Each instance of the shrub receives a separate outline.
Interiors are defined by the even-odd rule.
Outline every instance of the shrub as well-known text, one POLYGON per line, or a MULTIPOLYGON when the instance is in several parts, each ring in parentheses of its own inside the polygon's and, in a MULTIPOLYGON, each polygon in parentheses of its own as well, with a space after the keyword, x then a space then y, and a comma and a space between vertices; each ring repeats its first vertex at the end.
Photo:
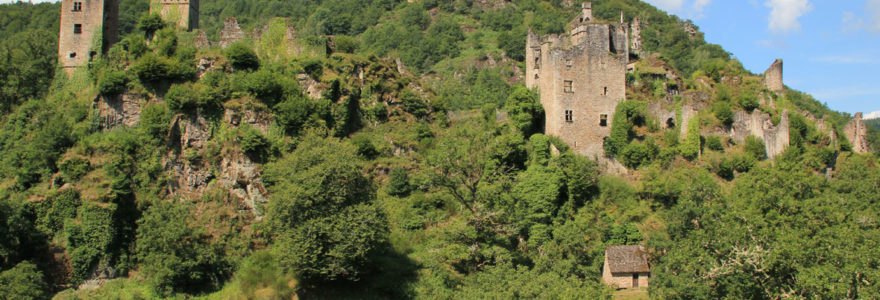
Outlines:
POLYGON ((741 107, 746 111, 750 112, 759 107, 760 103, 758 102, 758 98, 754 91, 746 90, 738 97, 738 101, 741 107))
MULTIPOLYGON (((518 84, 513 90, 508 97, 506 101, 506 105, 510 119, 514 126, 527 137, 535 133, 540 132, 544 113, 543 108, 540 103, 538 95, 524 86, 518 84)), ((494 110, 492 116, 494 120, 494 110)))
POLYGON ((320 78, 323 73, 323 62, 319 59, 308 59, 303 62, 303 71, 307 74, 313 79, 320 82, 320 78))
POLYGON ((128 79, 124 71, 111 71, 109 72, 105 72, 97 82, 97 87, 100 93, 104 95, 117 95, 121 93, 125 90, 128 79))
POLYGON ((424 102, 420 96, 408 89, 404 89, 400 94, 401 101, 403 105, 404 110, 418 118, 426 117, 428 113, 428 105, 424 102))
POLYGON ((153 84, 168 79, 169 77, 171 67, 168 61, 153 53, 147 53, 138 60, 132 67, 132 68, 139 79, 146 84, 153 84))
POLYGON ((257 159, 261 158, 267 152, 270 145, 269 140, 256 129, 249 126, 241 126, 240 131, 240 137, 241 139, 240 144, 242 151, 249 155, 252 158, 257 159))
POLYGON ((224 52, 235 70, 257 70, 260 66, 260 61, 253 49, 242 42, 231 44, 224 52))
POLYGON ((48 287, 41 272, 36 265, 27 261, 24 261, 19 263, 14 267, 0 273, 0 299, 48 299, 48 287))
POLYGON ((722 143, 720 137, 716 136, 708 136, 706 140, 706 147, 711 150, 718 151, 724 151, 724 148, 722 143))
POLYGON ((713 104, 713 112, 716 118, 720 121, 723 126, 729 127, 733 124, 734 118, 734 114, 730 107, 730 105, 726 102, 718 101, 713 104))
POLYGON ((196 108, 197 106, 198 97, 195 90, 191 86, 179 84, 171 86, 165 95, 165 100, 166 104, 171 111, 184 111, 196 108))
POLYGON ((748 172, 757 162, 755 158, 750 155, 739 155, 734 157, 733 157, 732 161, 734 170, 740 173, 748 172))
POLYGON ((394 196, 405 196, 409 194, 411 190, 408 177, 407 170, 401 167, 395 167, 390 171, 389 182, 387 189, 388 194, 394 196))
POLYGON ((268 105, 272 105, 282 98, 284 93, 284 88, 278 80, 278 75, 266 70, 261 70, 247 75, 245 78, 245 89, 250 93, 268 105))
POLYGON ((650 162, 651 158, 651 152, 649 148, 645 144, 637 142, 633 142, 624 147, 620 153, 620 157, 623 164, 629 168, 636 169, 641 165, 650 162))
POLYGON ((688 127, 687 135, 684 141, 680 146, 680 152, 683 158, 690 160, 693 160, 699 157, 700 152, 701 148, 700 137, 700 127, 699 120, 694 119, 689 122, 688 127))
POLYGON ((734 175, 735 165, 734 159, 725 158, 721 160, 721 161, 718 167, 717 173, 719 177, 729 180, 733 179, 734 175))
POLYGON ((376 149, 374 144, 372 142, 367 136, 363 135, 358 135, 351 139, 353 144, 357 147, 357 153, 361 156, 365 158, 370 159, 374 158, 380 154, 376 149))
POLYGON ((348 36, 343 35, 339 35, 334 37, 334 44, 336 48, 336 51, 344 53, 355 53, 360 47, 360 42, 355 38, 348 36))
POLYGON ((748 136, 745 140, 745 149, 746 153, 750 155, 754 158, 759 160, 766 157, 766 150, 764 142, 760 138, 753 136, 748 136))
POLYGON ((150 13, 152 14, 147 14, 140 18, 138 22, 138 29, 145 32, 148 36, 152 36, 155 32, 165 27, 165 24, 161 16, 157 13, 150 13))

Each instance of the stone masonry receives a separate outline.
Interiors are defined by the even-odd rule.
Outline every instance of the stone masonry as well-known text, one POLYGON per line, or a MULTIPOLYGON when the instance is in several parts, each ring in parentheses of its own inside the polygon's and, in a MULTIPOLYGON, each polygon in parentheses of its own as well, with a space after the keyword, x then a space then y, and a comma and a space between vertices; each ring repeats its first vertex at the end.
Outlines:
POLYGON ((642 55, 642 50, 641 27, 641 21, 637 16, 633 21, 631 25, 631 53, 640 56, 642 55))
POLYGON ((789 124, 789 115, 788 111, 783 111, 778 124, 774 126, 769 114, 763 113, 756 111, 749 113, 742 111, 737 111, 734 116, 734 120, 731 132, 731 137, 735 142, 740 143, 744 142, 745 138, 750 135, 758 137, 762 139, 765 145, 765 150, 769 158, 773 158, 784 151, 790 145, 789 124))
POLYGON ((625 99, 625 76, 628 57, 627 24, 601 24, 594 21, 590 3, 583 3, 582 13, 571 22, 572 29, 569 34, 538 37, 533 32, 529 32, 526 49, 526 85, 539 91, 541 103, 545 111, 545 134, 558 136, 570 146, 577 153, 591 157, 603 157, 603 140, 610 135, 611 123, 616 106, 625 99))
POLYGON ((179 28, 189 31, 198 28, 199 20, 199 0, 151 0, 150 13, 158 12, 165 21, 173 23, 179 28))
POLYGON ((114 0, 63 0, 61 5, 59 43, 59 65, 71 74, 74 68, 88 64, 99 52, 103 52, 116 42, 118 34, 118 2, 114 0))
POLYGON ((772 91, 779 93, 784 90, 783 79, 783 61, 780 59, 776 59, 772 65, 764 72, 764 83, 767 88, 772 91))
POLYGON ((867 140, 867 128, 863 118, 863 114, 858 111, 845 127, 844 132, 852 147, 852 151, 856 153, 866 153, 870 152, 867 140))

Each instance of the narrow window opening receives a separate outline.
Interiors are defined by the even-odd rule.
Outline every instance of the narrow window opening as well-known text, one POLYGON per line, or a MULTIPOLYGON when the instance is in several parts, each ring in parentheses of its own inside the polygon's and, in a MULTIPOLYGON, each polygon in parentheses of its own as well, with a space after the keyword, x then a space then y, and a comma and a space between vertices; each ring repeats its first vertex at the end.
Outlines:
POLYGON ((669 118, 666 120, 666 124, 667 128, 671 128, 675 127, 675 123, 673 118, 669 118))
POLYGON ((74 24, 74 34, 81 34, 82 32, 82 24, 74 24))
POLYGON ((572 60, 570 59, 566 59, 566 66, 570 68, 572 65, 572 60))
POLYGON ((94 51, 90 51, 89 54, 89 61, 92 61, 94 59, 97 54, 98 53, 94 51))
POLYGON ((608 118, 607 114, 601 114, 600 117, 600 126, 602 127, 606 127, 607 125, 607 118, 608 118))
POLYGON ((74 2, 73 6, 73 10, 74 12, 78 12, 82 10, 82 2, 74 2))
POLYGON ((604 87, 603 94, 603 96, 606 96, 608 92, 608 88, 606 87, 604 87))
POLYGON ((76 52, 70 52, 69 54, 69 58, 76 58, 77 55, 76 52))
POLYGON ((539 74, 535 74, 534 78, 537 79, 539 79, 539 74))
POLYGON ((540 67, 540 57, 535 57, 534 65, 534 69, 539 69, 540 67))
POLYGON ((570 80, 565 80, 564 83, 564 92, 568 93, 572 93, 573 91, 572 85, 572 81, 570 80))
POLYGON ((565 121, 568 123, 572 123, 573 121, 573 111, 571 110, 565 110, 565 121))

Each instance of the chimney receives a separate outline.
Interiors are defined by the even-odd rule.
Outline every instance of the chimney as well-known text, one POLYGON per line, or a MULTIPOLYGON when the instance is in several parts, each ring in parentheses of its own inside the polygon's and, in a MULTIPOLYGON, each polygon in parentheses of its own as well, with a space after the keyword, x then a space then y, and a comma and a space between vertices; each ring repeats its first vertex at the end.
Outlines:
POLYGON ((583 2, 582 5, 582 17, 584 22, 591 22, 593 21, 592 14, 592 3, 590 2, 583 2))

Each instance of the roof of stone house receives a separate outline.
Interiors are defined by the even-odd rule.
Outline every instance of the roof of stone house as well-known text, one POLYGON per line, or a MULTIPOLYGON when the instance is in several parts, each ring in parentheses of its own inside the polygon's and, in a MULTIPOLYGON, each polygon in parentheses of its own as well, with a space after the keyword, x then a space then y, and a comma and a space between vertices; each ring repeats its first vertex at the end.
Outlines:
POLYGON ((647 255, 643 246, 639 245, 628 245, 626 246, 607 246, 605 252, 607 262, 611 273, 646 273, 650 271, 647 260, 647 255))

